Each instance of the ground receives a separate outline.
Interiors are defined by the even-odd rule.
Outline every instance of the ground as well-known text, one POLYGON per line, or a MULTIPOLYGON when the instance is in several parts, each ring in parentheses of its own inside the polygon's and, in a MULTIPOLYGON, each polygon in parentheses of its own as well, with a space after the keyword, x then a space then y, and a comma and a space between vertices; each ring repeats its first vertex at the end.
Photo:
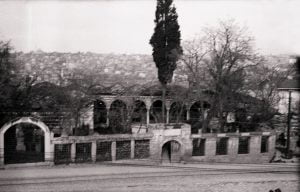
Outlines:
POLYGON ((182 191, 187 192, 213 192, 217 191, 232 192, 268 192, 272 189, 280 188, 282 192, 297 192, 299 187, 298 180, 297 164, 197 164, 147 165, 128 164, 128 162, 117 164, 88 164, 66 165, 42 167, 8 168, 0 171, 0 191, 7 192, 30 192, 34 191, 39 192, 61 191, 65 192, 76 191, 85 191, 92 192, 96 191, 107 192, 124 192, 130 191, 137 192, 141 191, 146 192, 182 191))

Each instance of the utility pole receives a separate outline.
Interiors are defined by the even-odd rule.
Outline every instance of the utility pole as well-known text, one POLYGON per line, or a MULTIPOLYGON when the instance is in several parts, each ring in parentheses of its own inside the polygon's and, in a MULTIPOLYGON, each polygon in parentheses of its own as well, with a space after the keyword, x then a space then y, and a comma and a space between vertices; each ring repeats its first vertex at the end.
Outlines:
POLYGON ((291 90, 289 90, 288 108, 287 124, 287 135, 286 150, 286 157, 289 158, 290 141, 290 129, 291 113, 291 90))

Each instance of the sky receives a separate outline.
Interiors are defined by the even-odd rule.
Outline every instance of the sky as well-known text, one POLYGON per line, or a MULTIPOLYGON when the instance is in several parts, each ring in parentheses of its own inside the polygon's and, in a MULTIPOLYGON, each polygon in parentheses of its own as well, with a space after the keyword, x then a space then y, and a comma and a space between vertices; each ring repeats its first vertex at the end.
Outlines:
MULTIPOLYGON (((22 0, 0 1, 0 40, 10 40, 15 50, 26 52, 40 50, 50 52, 54 51, 61 52, 83 52, 141 54, 151 54, 151 47, 149 41, 154 29, 154 16, 156 4, 156 0, 64 0, 57 1, 43 0, 22 0)), ((180 25, 182 40, 188 40, 200 34, 204 27, 217 25, 220 20, 234 19, 239 25, 248 27, 249 34, 255 38, 255 49, 264 54, 300 54, 300 18, 299 14, 300 6, 300 0, 173 0, 179 16, 178 21, 180 25)))

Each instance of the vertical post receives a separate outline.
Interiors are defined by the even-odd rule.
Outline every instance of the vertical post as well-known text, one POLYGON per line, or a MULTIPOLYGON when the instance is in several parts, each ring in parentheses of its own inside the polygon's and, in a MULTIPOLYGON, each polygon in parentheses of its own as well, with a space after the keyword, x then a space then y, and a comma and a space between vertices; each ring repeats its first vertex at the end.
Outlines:
POLYGON ((190 120, 190 112, 191 111, 187 110, 186 115, 186 119, 187 121, 190 120))
POLYGON ((107 106, 106 111, 107 111, 106 122, 107 128, 109 125, 109 112, 110 108, 108 107, 107 106))
POLYGON ((291 111, 291 90, 289 90, 289 94, 288 105, 288 109, 287 124, 287 135, 286 150, 286 157, 290 156, 289 155, 290 141, 290 127, 291 111))
POLYGON ((168 125, 169 121, 169 113, 170 109, 168 108, 167 107, 166 114, 166 122, 168 125))
POLYGON ((112 141, 111 148, 112 161, 116 161, 116 141, 112 141))
POLYGON ((135 140, 132 139, 131 142, 131 154, 130 158, 133 159, 134 159, 135 149, 135 140))
POLYGON ((96 147, 97 149, 97 145, 96 141, 93 141, 91 147, 91 157, 92 155, 91 159, 92 157, 92 162, 96 162, 96 149, 97 151, 96 147))
POLYGON ((71 162, 75 162, 76 154, 76 144, 74 141, 71 145, 71 162))
POLYGON ((87 113, 87 120, 89 127, 89 135, 92 135, 94 132, 94 103, 90 105, 87 113))
POLYGON ((3 165, 4 167, 4 134, 1 130, 0 132, 0 169, 3 165))
POLYGON ((149 125, 150 121, 150 109, 147 108, 147 117, 146 121, 147 127, 149 125))

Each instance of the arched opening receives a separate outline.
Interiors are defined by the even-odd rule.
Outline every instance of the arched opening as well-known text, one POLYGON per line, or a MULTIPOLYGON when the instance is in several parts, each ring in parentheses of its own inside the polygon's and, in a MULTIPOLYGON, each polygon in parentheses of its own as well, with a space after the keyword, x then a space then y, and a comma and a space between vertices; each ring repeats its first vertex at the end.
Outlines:
POLYGON ((132 116, 132 123, 135 124, 146 124, 147 113, 146 104, 142 101, 138 100, 134 102, 134 108, 132 116))
MULTIPOLYGON (((163 120, 162 113, 162 108, 163 102, 160 100, 156 100, 156 101, 152 103, 150 110, 150 123, 164 123, 165 121, 163 120)), ((166 106, 165 108, 165 112, 164 110, 165 117, 166 119, 166 106)))
POLYGON ((206 118, 206 113, 210 106, 207 102, 203 101, 202 102, 198 101, 192 104, 190 108, 190 121, 189 121, 191 125, 191 132, 194 133, 198 133, 198 131, 202 126, 204 118, 206 118))
POLYGON ((115 100, 111 105, 109 113, 109 126, 111 133, 131 133, 131 130, 129 125, 128 124, 127 106, 126 105, 122 100, 115 100))
POLYGON ((170 115, 169 120, 170 123, 174 123, 185 122, 186 120, 186 116, 187 110, 185 105, 181 102, 176 102, 172 103, 172 104, 170 108, 169 117, 170 115))
POLYGON ((106 105, 103 101, 99 100, 96 100, 94 103, 94 130, 99 133, 104 133, 108 132, 107 123, 107 110, 106 105))
POLYGON ((10 127, 4 134, 4 163, 7 164, 26 163, 43 162, 45 159, 45 150, 44 141, 45 139, 44 132, 41 128, 36 125, 28 123, 20 123, 10 127))
POLYGON ((180 162, 181 158, 181 146, 179 142, 174 140, 172 140, 167 142, 162 146, 162 150, 161 157, 162 163, 169 163, 180 162))

